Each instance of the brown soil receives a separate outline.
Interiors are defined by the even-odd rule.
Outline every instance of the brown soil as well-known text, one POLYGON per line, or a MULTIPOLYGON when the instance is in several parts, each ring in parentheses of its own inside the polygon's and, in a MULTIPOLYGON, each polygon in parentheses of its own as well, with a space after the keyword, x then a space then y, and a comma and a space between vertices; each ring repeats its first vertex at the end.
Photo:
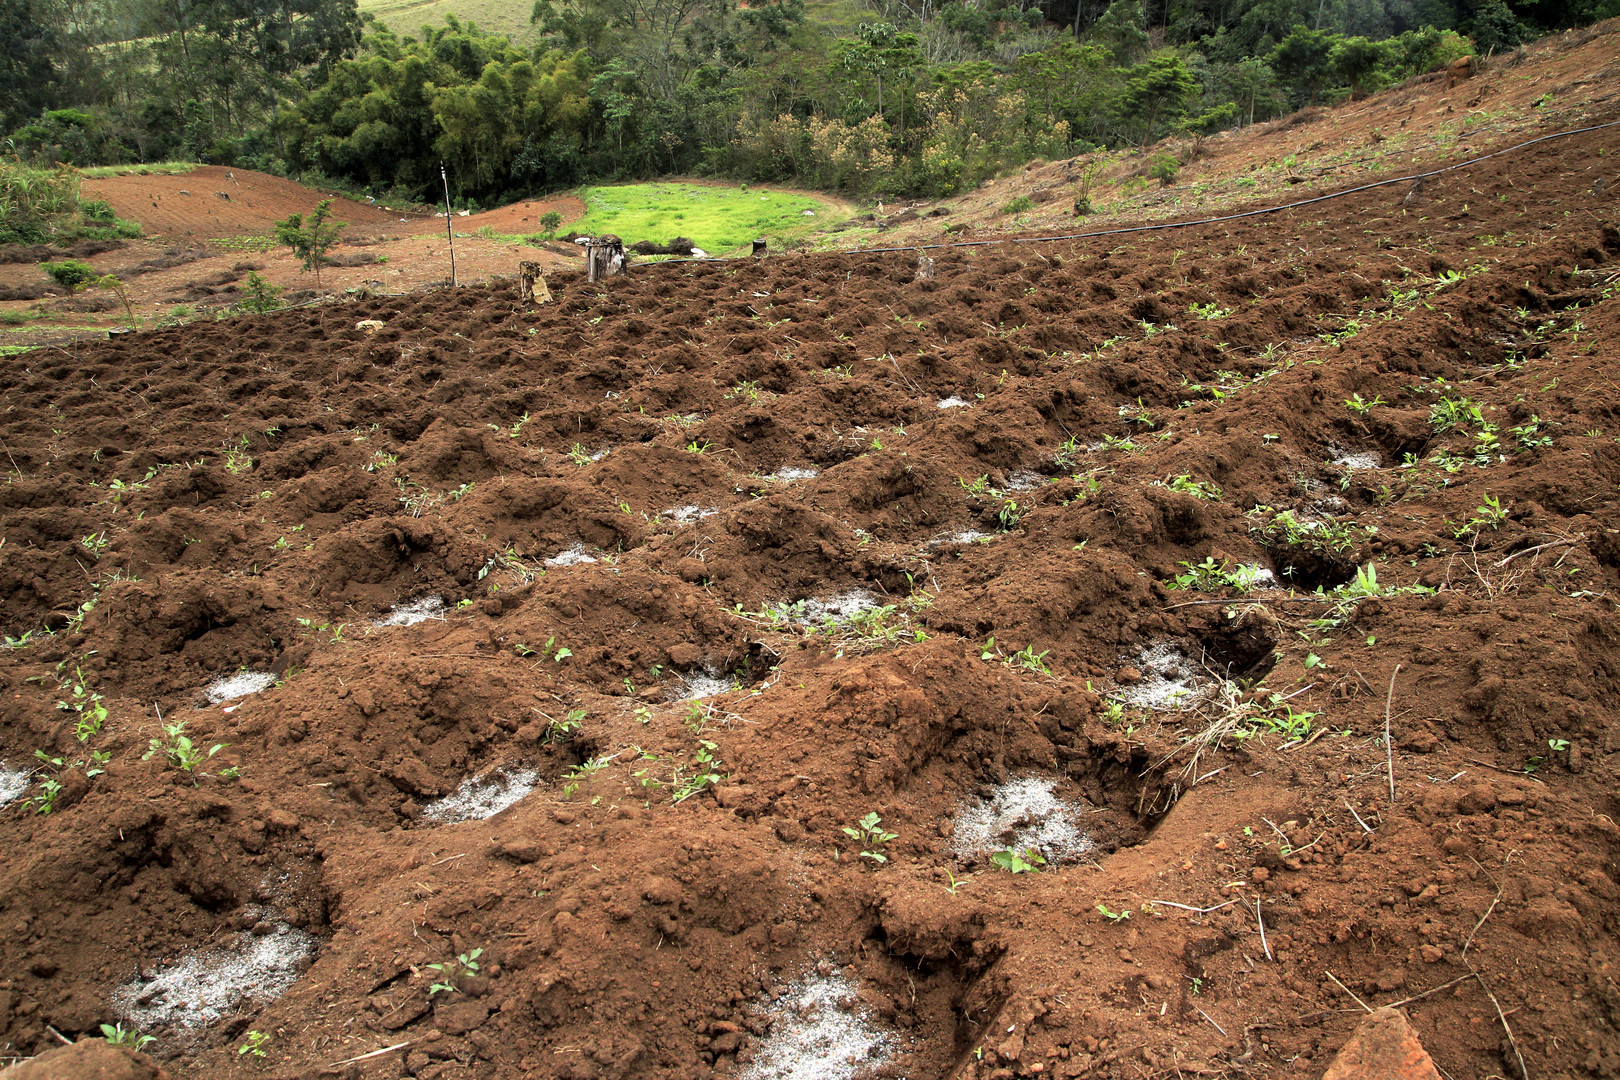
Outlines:
POLYGON ((153 1023, 154 1051, 177 1077, 746 1077, 792 1023, 769 1003, 819 975, 847 979, 849 1014, 890 1031, 890 1058, 874 1070, 830 1056, 818 1075, 965 1078, 1319 1075, 1363 1010, 1399 1002, 1446 1074, 1545 1077, 1620 1073, 1616 767, 1620 765, 1620 412, 1615 204, 1585 168, 1613 147, 1612 130, 1541 145, 1465 172, 1230 225, 1069 244, 938 252, 936 280, 915 282, 913 256, 812 255, 647 267, 598 286, 558 274, 555 305, 525 311, 510 284, 337 304, 65 345, 1 360, 0 630, 29 642, 0 656, 0 761, 111 754, 104 775, 67 767, 52 814, 15 802, 0 811, 0 1039, 13 1055, 40 1052, 154 996, 186 956, 314 935, 314 960, 273 1003, 244 1003, 198 1030, 153 1023), (1016 875, 955 851, 962 805, 1025 776, 1084 806, 1085 858, 1016 875), (1152 682, 1151 646, 1178 647, 1221 694, 1185 710, 1108 706, 1152 682), (496 767, 535 773, 535 790, 488 820, 437 824, 432 801, 496 767), (896 606, 866 625, 808 633, 765 615, 772 605, 856 590, 896 606), (1292 573, 1300 591, 1182 591, 1173 580, 1202 559, 1292 573), (194 777, 145 753, 162 717, 213 756, 194 777), (209 705, 202 688, 243 668, 281 678, 263 693, 209 705), (110 710, 101 733, 74 738, 74 671, 110 710), (451 609, 414 627, 371 627, 393 604, 436 595, 451 609), (880 865, 844 832, 870 811, 894 834, 880 865), (1387 595, 1320 599, 1370 563, 1387 595), (732 680, 719 697, 674 702, 685 677, 732 680), (1263 526, 1285 508, 1311 523, 1292 547, 1263 526), (456 955, 478 949, 481 969, 432 994, 456 955), (238 1053, 250 1030, 269 1034, 262 1060, 238 1053), (719 783, 691 785, 706 749, 719 783), (576 545, 596 562, 544 566, 576 545), (1455 429, 1431 419, 1466 397, 1455 429))

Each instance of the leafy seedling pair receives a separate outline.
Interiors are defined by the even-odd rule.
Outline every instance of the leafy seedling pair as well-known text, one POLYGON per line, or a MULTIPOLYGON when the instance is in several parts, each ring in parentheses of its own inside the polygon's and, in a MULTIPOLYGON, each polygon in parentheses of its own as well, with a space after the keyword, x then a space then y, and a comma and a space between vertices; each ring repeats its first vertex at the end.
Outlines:
POLYGON ((844 827, 843 831, 846 836, 860 843, 866 849, 859 852, 860 857, 882 864, 889 861, 885 851, 887 844, 898 838, 898 834, 884 830, 881 825, 882 818, 873 810, 861 818, 854 827, 844 827))
POLYGON ((429 997, 434 996, 442 992, 454 993, 458 991, 457 983, 477 974, 481 969, 477 961, 483 952, 483 948, 477 948, 468 953, 459 954, 454 961, 428 964, 426 967, 439 973, 435 982, 429 987, 429 997))

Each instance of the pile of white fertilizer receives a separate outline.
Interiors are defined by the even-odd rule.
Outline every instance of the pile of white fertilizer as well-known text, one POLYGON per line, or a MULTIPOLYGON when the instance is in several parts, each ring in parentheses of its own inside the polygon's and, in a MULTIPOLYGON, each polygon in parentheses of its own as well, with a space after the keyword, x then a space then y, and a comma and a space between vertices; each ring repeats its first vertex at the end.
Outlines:
POLYGON ((468 778, 452 793, 428 804, 423 809, 423 817, 433 822, 452 823, 487 819, 515 804, 532 791, 538 782, 538 773, 528 769, 503 770, 497 769, 483 775, 468 778))
POLYGON ((372 628, 408 627, 426 621, 444 621, 447 606, 441 596, 434 595, 421 598, 417 600, 397 605, 386 614, 372 623, 372 628))
POLYGON ((195 1029, 205 1027, 244 1007, 252 1013, 280 996, 296 982, 304 962, 318 949, 318 939, 304 931, 279 923, 268 934, 240 933, 223 945, 191 952, 149 981, 138 980, 119 987, 112 996, 113 1007, 139 1030, 168 1026, 195 1029))
POLYGON ((204 692, 210 704, 218 704, 225 701, 258 693, 275 685, 278 677, 268 672, 240 671, 229 675, 219 677, 206 687, 204 692))
POLYGON ((1142 676, 1138 682, 1117 687, 1109 696, 1128 705, 1155 710, 1178 710, 1192 708, 1207 699, 1216 686, 1180 646, 1168 641, 1160 641, 1150 645, 1135 659, 1134 664, 1142 676))
POLYGON ((1057 780, 1031 776, 1012 779, 999 787, 989 799, 971 798, 964 802, 955 819, 951 847, 956 857, 969 862, 987 858, 991 853, 1010 849, 1021 853, 1033 847, 1051 865, 1078 862, 1096 846, 1082 826, 1085 803, 1061 800, 1055 793, 1057 780))
POLYGON ((867 1074, 890 1058, 896 1050, 896 1039, 876 1025, 869 1009, 860 1001, 855 984, 841 973, 828 976, 813 976, 793 985, 768 1013, 773 1022, 769 1034, 760 1041, 754 1060, 737 1072, 738 1080, 850 1080, 867 1074))

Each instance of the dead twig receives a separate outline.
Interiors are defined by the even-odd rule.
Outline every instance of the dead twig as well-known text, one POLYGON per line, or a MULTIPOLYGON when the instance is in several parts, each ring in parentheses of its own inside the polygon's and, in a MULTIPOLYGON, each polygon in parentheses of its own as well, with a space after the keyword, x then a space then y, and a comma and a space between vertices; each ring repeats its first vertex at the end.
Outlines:
POLYGON ((1227 1035, 1223 1027, 1197 1005, 1194 1005, 1195 1010, 1207 1021, 1217 1028, 1217 1029, 1223 1036, 1227 1035))
POLYGON ((1274 960, 1266 938, 1261 910, 1261 900, 1257 898, 1255 908, 1261 941, 1264 953, 1268 961, 1274 960))
POLYGON ((1374 1011, 1371 1007, 1352 991, 1330 971, 1324 971, 1325 975, 1367 1012, 1370 1013, 1374 1011))
POLYGON ((1428 997, 1469 980, 1472 976, 1465 975, 1421 993, 1384 1006, 1388 1008, 1397 1008, 1428 997))
POLYGON ((1385 736, 1390 798, 1392 806, 1396 800, 1393 772, 1393 746, 1391 738, 1391 717, 1393 697, 1396 679, 1402 668, 1402 664, 1398 663, 1391 677, 1386 702, 1386 709, 1385 736))
POLYGON ((1370 835, 1374 831, 1359 815, 1351 805, 1345 799, 1344 804, 1351 813, 1364 832, 1370 835))
POLYGON ((327 1069, 334 1069, 383 1055, 413 1045, 413 1041, 406 1041, 361 1055, 330 1064, 327 1069))
POLYGON ((1213 912, 1239 902, 1235 899, 1207 908, 1198 908, 1175 902, 1156 900, 1147 901, 1148 905, 1157 906, 1161 905, 1181 909, 1200 914, 1213 912))
POLYGON ((1587 538, 1584 533, 1572 538, 1553 541, 1526 548, 1511 554, 1492 565, 1494 570, 1505 566, 1509 563, 1522 556, 1532 554, 1555 547, 1566 546, 1572 546, 1583 541, 1587 538))

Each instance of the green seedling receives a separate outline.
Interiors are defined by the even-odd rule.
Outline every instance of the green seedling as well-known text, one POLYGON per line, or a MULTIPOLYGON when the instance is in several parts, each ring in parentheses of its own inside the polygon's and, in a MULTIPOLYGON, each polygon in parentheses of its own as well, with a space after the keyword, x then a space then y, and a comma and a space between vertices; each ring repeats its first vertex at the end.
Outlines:
POLYGON ((1359 393, 1355 393, 1350 398, 1345 400, 1345 405, 1353 412, 1363 416, 1368 415, 1375 406, 1387 404, 1380 396, 1376 396, 1370 401, 1364 400, 1359 393))
POLYGON ((1048 675, 1053 674, 1045 661, 1045 657, 1049 654, 1050 650, 1035 654, 1032 643, 1013 655, 1009 662, 1018 667, 1041 674, 1048 675))
POLYGON ((1190 474, 1182 474, 1173 477, 1162 485, 1172 490, 1189 495, 1202 500, 1219 500, 1222 492, 1220 487, 1210 482, 1194 480, 1190 474))
POLYGON ((898 834, 884 830, 881 826, 881 817, 873 810, 861 818, 855 827, 844 827, 842 831, 851 839, 860 843, 866 850, 859 851, 860 856, 881 864, 889 861, 885 851, 887 844, 898 838, 898 834))
POLYGON ((478 973, 480 966, 477 961, 483 952, 483 948, 477 948, 468 953, 459 954, 454 961, 428 964, 426 967, 439 973, 437 980, 429 988, 430 998, 441 992, 457 993, 457 983, 478 973))
POLYGON ((692 761, 693 771, 690 775, 682 776, 682 766, 676 765, 671 777, 672 802, 678 804, 720 782, 725 777, 719 770, 723 764, 718 755, 718 745, 712 741, 699 739, 699 748, 692 761))
POLYGON ((1172 590, 1219 591, 1228 588, 1243 592, 1252 588, 1259 579, 1260 570, 1258 566, 1239 565, 1231 568, 1224 562, 1218 565, 1212 556, 1206 556, 1205 560, 1196 564, 1189 561, 1182 561, 1178 564, 1186 569, 1165 586, 1172 590))
POLYGON ((946 888, 947 892, 954 896, 957 895, 959 889, 971 883, 972 877, 966 877, 959 879, 947 868, 946 872, 949 884, 946 888))
POLYGON ((239 1056, 244 1055, 249 1055, 257 1059, 263 1059, 267 1056, 264 1047, 271 1039, 270 1034, 256 1030, 248 1030, 246 1034, 246 1040, 237 1050, 239 1056))
POLYGON ((186 721, 176 721, 163 724, 164 738, 150 738, 148 751, 142 755, 142 760, 149 760, 160 753, 167 763, 192 776, 194 784, 200 783, 200 767, 228 744, 216 744, 205 752, 185 734, 186 721))
POLYGON ((135 1028, 125 1029, 121 1023, 111 1024, 102 1023, 99 1026, 105 1040, 111 1045, 138 1051, 156 1040, 154 1036, 140 1034, 135 1028))
POLYGON ((1097 910, 1115 924, 1128 920, 1132 913, 1131 909, 1127 908, 1117 912, 1110 909, 1103 903, 1098 903, 1096 906, 1097 910))
POLYGON ((1047 864, 1044 858, 1035 848, 1027 848, 1021 851, 1010 848, 990 854, 990 863, 998 868, 1013 874, 1034 873, 1047 864))
POLYGON ((568 711, 563 720, 550 720, 542 737, 542 743, 563 743, 569 741, 581 725, 586 716, 586 711, 582 709, 568 711))

